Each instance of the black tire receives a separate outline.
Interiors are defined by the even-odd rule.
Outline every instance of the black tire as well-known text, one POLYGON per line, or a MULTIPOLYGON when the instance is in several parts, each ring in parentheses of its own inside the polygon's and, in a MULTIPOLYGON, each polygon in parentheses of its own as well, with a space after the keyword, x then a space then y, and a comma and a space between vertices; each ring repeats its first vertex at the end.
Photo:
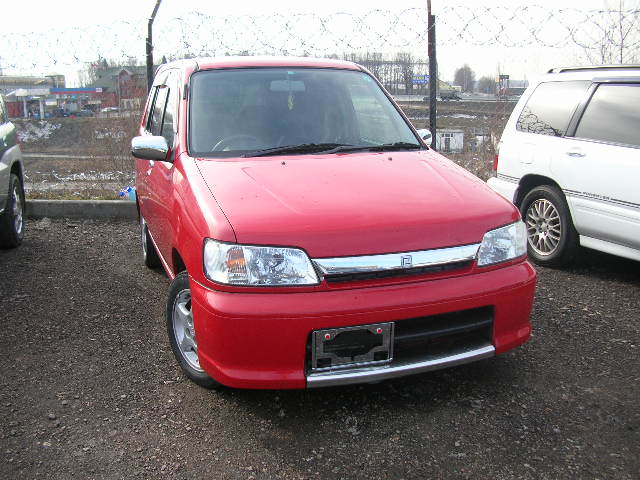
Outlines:
POLYGON ((543 185, 534 188, 526 194, 520 206, 521 213, 527 227, 527 245, 529 257, 538 265, 550 267, 559 267, 568 264, 575 254, 579 245, 577 232, 574 227, 566 200, 563 194, 557 187, 549 185, 543 185))
POLYGON ((18 246, 22 243, 24 235, 24 215, 25 207, 24 190, 23 185, 17 174, 10 173, 8 194, 5 206, 4 211, 0 217, 0 247, 7 248, 14 248, 18 246))
POLYGON ((197 348, 196 333, 193 327, 193 316, 191 312, 191 299, 189 277, 187 272, 183 271, 175 277, 170 287, 166 310, 167 330, 172 351, 186 376, 198 385, 208 389, 218 388, 222 385, 209 376, 199 365, 199 360, 197 356, 197 348), (181 304, 188 311, 191 319, 191 325, 183 321, 185 317, 179 313, 181 304), (179 346, 184 339, 188 340, 182 344, 196 347, 189 349, 179 346))
POLYGON ((141 239, 143 262, 146 267, 153 269, 158 269, 161 265, 159 256, 152 241, 144 218, 140 216, 141 239))

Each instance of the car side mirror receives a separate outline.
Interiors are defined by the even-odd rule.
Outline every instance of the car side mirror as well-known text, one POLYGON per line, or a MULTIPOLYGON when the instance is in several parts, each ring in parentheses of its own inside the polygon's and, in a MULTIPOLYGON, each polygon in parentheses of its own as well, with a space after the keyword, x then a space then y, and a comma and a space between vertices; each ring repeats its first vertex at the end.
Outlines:
POLYGON ((169 149, 166 139, 162 136, 138 136, 131 139, 131 152, 134 157, 145 160, 169 161, 168 157, 169 149))
POLYGON ((430 145, 432 140, 432 134, 430 130, 428 129, 418 129, 417 132, 422 139, 424 140, 427 145, 430 145))

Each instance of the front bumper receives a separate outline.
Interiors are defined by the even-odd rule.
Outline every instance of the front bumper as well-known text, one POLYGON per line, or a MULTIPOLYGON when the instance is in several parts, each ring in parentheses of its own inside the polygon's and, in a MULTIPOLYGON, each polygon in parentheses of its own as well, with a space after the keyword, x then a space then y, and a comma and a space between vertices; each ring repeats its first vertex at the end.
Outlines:
POLYGON ((284 389, 368 382, 451 366, 502 353, 524 343, 531 333, 530 317, 536 281, 535 270, 527 261, 505 267, 459 277, 375 287, 304 293, 234 293, 217 291, 191 280, 192 304, 201 366, 220 383, 236 388, 263 388, 284 389), (311 374, 307 369, 308 347, 312 330, 388 322, 400 323, 404 320, 490 306, 494 311, 492 341, 465 351, 452 352, 447 357, 433 358, 410 364, 334 372, 327 374, 311 374))

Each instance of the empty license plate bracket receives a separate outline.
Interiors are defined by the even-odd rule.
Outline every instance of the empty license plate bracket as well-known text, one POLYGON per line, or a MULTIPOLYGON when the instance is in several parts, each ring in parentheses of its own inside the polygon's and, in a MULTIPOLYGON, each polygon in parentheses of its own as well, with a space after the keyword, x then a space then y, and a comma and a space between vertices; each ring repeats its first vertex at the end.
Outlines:
POLYGON ((393 358, 393 336, 394 326, 393 322, 328 329, 314 331, 312 335, 312 371, 322 371, 340 368, 352 368, 361 366, 380 365, 390 362, 393 358))

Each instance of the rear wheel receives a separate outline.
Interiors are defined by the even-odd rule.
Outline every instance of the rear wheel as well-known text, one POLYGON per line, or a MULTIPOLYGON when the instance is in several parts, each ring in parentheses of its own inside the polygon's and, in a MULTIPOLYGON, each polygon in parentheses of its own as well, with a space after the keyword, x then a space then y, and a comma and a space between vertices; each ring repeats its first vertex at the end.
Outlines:
POLYGON ((187 272, 183 271, 175 277, 171 285, 167 305, 167 329, 172 350, 182 369, 187 376, 198 385, 211 389, 219 387, 221 385, 209 376, 200 365, 198 353, 198 344, 194 324, 189 277, 187 272))
POLYGON ((548 185, 544 185, 532 189, 525 197, 521 205, 521 212, 527 228, 528 255, 538 265, 554 267, 566 265, 572 258, 578 248, 578 236, 573 224, 567 204, 563 194, 558 188, 548 185))
POLYGON ((8 195, 3 214, 0 217, 0 246, 7 248, 13 248, 19 246, 22 242, 24 234, 24 209, 25 203, 23 185, 18 175, 12 173, 10 174, 8 195))

